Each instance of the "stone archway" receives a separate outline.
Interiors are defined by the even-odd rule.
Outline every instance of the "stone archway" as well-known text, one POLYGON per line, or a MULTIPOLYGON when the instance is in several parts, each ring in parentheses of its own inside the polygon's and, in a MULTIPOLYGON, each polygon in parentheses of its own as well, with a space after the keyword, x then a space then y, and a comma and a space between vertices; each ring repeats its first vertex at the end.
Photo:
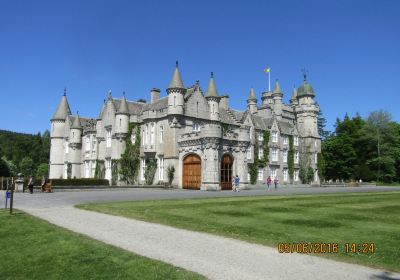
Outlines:
POLYGON ((201 182, 201 160, 199 156, 195 154, 188 154, 183 160, 182 180, 182 184, 184 189, 191 189, 200 190, 201 182))
POLYGON ((233 157, 228 154, 224 154, 221 160, 221 168, 220 170, 221 174, 220 178, 221 190, 232 190, 232 181, 233 173, 232 169, 233 163, 233 157))

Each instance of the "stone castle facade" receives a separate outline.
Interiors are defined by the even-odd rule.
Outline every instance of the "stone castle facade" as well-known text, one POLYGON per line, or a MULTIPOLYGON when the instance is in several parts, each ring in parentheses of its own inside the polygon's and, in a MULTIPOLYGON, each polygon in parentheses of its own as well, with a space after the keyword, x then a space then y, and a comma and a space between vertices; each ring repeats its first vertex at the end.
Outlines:
MULTIPOLYGON (((315 101, 315 92, 305 77, 302 85, 294 90, 289 104, 283 104, 283 93, 277 81, 273 91, 263 92, 259 104, 254 90, 250 89, 246 110, 238 111, 229 107, 229 95, 219 95, 212 75, 205 95, 198 82, 193 86, 185 87, 177 64, 165 98, 161 97, 159 89, 153 88, 150 93, 150 103, 129 101, 124 97, 120 99, 114 98, 110 92, 97 119, 72 115, 65 92, 51 122, 50 178, 93 178, 100 162, 104 171, 101 176, 111 181, 113 160, 118 160, 125 149, 126 141, 136 142, 135 136, 128 138, 130 122, 139 125, 141 137, 140 150, 140 166, 137 179, 138 184, 144 184, 147 159, 157 159, 157 169, 154 179, 155 184, 167 182, 167 168, 174 165, 175 171, 173 185, 182 188, 209 190, 230 189, 232 176, 238 175, 241 181, 240 188, 247 188, 250 183, 249 164, 254 163, 256 157, 263 158, 265 146, 264 132, 269 131, 269 139, 268 143, 269 155, 267 162, 258 168, 257 181, 265 181, 268 176, 279 179, 280 184, 300 183, 299 170, 302 163, 312 167, 314 174, 313 182, 318 184, 317 161, 321 145, 317 122, 319 108, 315 101), (289 175, 289 138, 293 144, 293 174, 289 175)), ((118 177, 117 184, 125 184, 118 177)))

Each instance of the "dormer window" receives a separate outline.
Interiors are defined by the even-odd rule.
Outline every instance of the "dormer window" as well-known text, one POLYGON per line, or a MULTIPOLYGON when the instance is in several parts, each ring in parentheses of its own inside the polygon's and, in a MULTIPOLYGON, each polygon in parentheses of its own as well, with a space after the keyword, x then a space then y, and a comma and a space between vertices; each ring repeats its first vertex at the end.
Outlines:
POLYGON ((106 130, 106 146, 107 148, 111 147, 111 128, 110 128, 106 130))
POLYGON ((277 143, 278 141, 278 132, 277 131, 273 131, 272 134, 272 141, 273 143, 277 143))

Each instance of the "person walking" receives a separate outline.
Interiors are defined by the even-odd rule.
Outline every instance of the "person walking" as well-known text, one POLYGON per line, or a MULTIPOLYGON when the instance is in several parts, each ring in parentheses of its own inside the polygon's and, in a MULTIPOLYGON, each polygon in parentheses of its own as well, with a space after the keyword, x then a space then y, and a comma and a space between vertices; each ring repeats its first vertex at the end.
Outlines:
POLYGON ((231 182, 232 186, 232 191, 235 191, 236 187, 235 189, 235 176, 232 176, 231 182))
POLYGON ((234 181, 235 183, 235 191, 238 192, 239 192, 239 189, 240 179, 238 175, 237 174, 234 181))
POLYGON ((28 182, 28 186, 30 194, 33 194, 34 180, 32 175, 31 175, 29 180, 28 182))
POLYGON ((275 178, 274 181, 275 190, 277 190, 278 184, 279 182, 277 178, 275 178))
POLYGON ((267 185, 267 191, 271 190, 270 189, 270 185, 271 187, 272 180, 270 176, 269 175, 266 181, 267 185))

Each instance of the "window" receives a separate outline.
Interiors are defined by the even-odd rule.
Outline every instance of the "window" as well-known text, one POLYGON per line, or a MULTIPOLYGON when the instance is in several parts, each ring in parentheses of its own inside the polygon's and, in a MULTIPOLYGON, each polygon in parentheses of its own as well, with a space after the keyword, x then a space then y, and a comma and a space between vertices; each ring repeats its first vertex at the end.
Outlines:
POLYGON ((294 170, 294 181, 298 181, 299 179, 299 170, 294 170))
POLYGON ((141 180, 145 180, 145 175, 146 163, 145 159, 142 159, 141 162, 141 180))
POLYGON ((111 159, 106 159, 105 162, 105 179, 111 180, 111 159))
POLYGON ((299 144, 299 137, 298 136, 294 136, 294 146, 298 146, 299 144))
POLYGON ((251 154, 252 156, 252 147, 250 147, 252 146, 248 147, 247 152, 247 159, 251 159, 252 158, 251 154))
POLYGON ((272 133, 272 141, 273 143, 277 143, 278 141, 278 132, 274 131, 272 133))
POLYGON ((69 152, 69 141, 67 140, 65 140, 65 153, 68 154, 69 152))
POLYGON ((283 144, 287 145, 288 143, 288 136, 285 135, 283 138, 283 144))
POLYGON ((259 181, 263 181, 263 170, 264 169, 260 168, 258 170, 258 179, 259 181))
POLYGON ((282 159, 285 164, 287 161, 288 151, 287 150, 283 150, 282 153, 282 159))
POLYGON ((159 158, 159 181, 163 181, 164 179, 164 159, 161 155, 159 158))
POLYGON ((163 126, 160 126, 160 143, 163 143, 164 134, 164 130, 163 126))
POLYGON ((318 157, 317 153, 314 154, 314 159, 316 165, 318 162, 318 157))
POLYGON ((286 169, 283 169, 283 179, 285 182, 288 181, 288 169, 284 168, 286 169))
POLYGON ((107 129, 106 134, 106 147, 111 147, 111 129, 107 129))
POLYGON ((314 146, 317 147, 317 140, 314 140, 314 146))
POLYGON ((259 141, 263 141, 263 135, 261 131, 259 134, 258 132, 258 139, 259 141))
POLYGON ((272 150, 272 161, 276 161, 274 162, 278 161, 278 149, 274 148, 272 150))
POLYGON ((90 151, 91 147, 90 146, 90 135, 87 135, 86 137, 86 141, 85 145, 86 151, 90 151))
POLYGON ((153 145, 154 145, 155 139, 155 126, 153 122, 150 126, 150 144, 153 145))
POLYGON ((95 151, 96 151, 96 147, 97 143, 96 135, 92 135, 92 150, 95 151))
POLYGON ((174 107, 176 107, 176 96, 174 96, 174 107))
POLYGON ((200 130, 200 125, 196 122, 194 122, 193 125, 193 131, 195 132, 199 132, 200 130))
POLYGON ((132 130, 131 137, 131 143, 134 144, 136 143, 136 135, 135 131, 132 130))
POLYGON ((149 130, 149 125, 147 124, 145 128, 146 129, 145 142, 146 145, 149 144, 149 133, 150 135, 149 130))
POLYGON ((297 151, 295 151, 294 156, 294 163, 297 164, 299 163, 299 152, 297 151))
POLYGON ((253 128, 251 127, 249 131, 249 136, 251 140, 253 137, 253 128))
POLYGON ((277 171, 276 168, 272 168, 270 169, 271 171, 271 179, 274 180, 275 179, 277 175, 277 171))
POLYGON ((318 181, 318 174, 317 170, 315 170, 314 175, 314 181, 318 181))
POLYGON ((247 178, 250 183, 251 178, 250 173, 247 173, 247 178))
POLYGON ((262 159, 263 157, 263 148, 260 147, 258 151, 258 159, 262 159))

